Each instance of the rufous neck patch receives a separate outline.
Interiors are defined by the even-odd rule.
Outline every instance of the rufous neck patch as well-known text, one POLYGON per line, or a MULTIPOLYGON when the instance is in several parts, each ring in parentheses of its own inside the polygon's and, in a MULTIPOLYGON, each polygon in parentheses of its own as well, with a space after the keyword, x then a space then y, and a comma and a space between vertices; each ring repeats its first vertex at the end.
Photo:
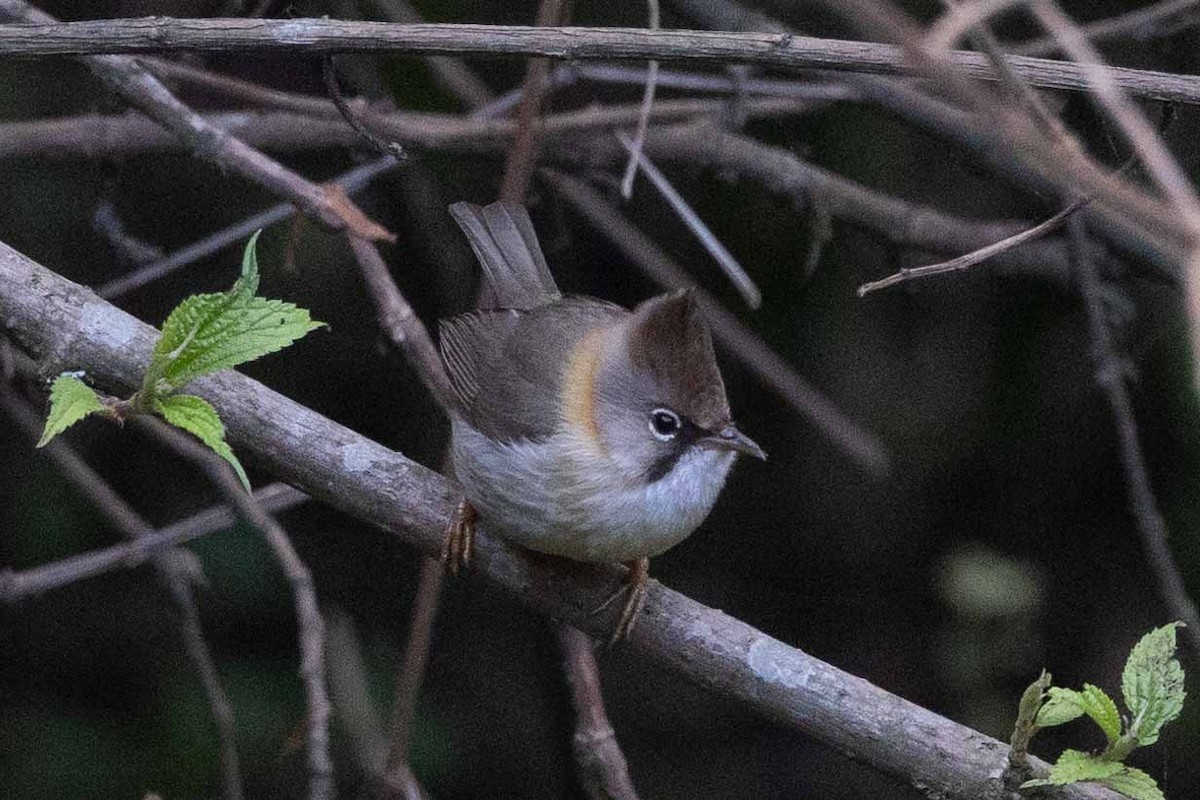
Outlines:
POLYGON ((607 329, 601 328, 590 333, 582 338, 571 351, 562 384, 561 397, 563 420, 570 430, 583 436, 590 443, 603 450, 596 418, 596 397, 597 381, 607 329))

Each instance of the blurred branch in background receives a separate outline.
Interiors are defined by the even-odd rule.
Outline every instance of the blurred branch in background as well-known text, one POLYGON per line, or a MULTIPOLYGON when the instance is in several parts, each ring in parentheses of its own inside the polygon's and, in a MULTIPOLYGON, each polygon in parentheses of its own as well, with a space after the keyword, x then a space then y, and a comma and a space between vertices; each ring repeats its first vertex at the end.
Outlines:
MULTIPOLYGON (((1111 17, 1079 25, 1082 31, 1091 42, 1100 42, 1122 37, 1126 37, 1139 42, 1146 42, 1165 37, 1200 23, 1200 0, 1162 0, 1156 3, 1111 17)), ((1006 49, 1014 53, 1027 56, 1047 57, 1059 52, 1060 44, 1056 36, 1047 35, 1030 41, 1005 45, 1006 49)))
MULTIPOLYGON (((216 532, 228 530, 239 519, 229 505, 218 505, 160 529, 152 536, 143 537, 110 547, 87 552, 21 571, 0 570, 0 603, 13 604, 113 571, 136 568, 174 547, 216 532)), ((252 497, 268 514, 279 514, 308 500, 308 495, 283 483, 274 483, 256 490, 252 497)))
MULTIPOLYGON (((133 59, 125 56, 89 56, 81 59, 105 85, 175 135, 202 158, 212 161, 220 167, 242 175, 284 196, 334 229, 349 229, 371 239, 387 239, 392 235, 373 222, 349 202, 304 179, 256 151, 226 132, 210 125, 174 97, 162 83, 133 59)), ((1 0, 0 19, 28 23, 52 24, 57 21, 22 0, 1 0)))
POLYGON ((224 459, 188 435, 158 419, 147 416, 135 416, 130 421, 131 425, 197 467, 242 519, 260 532, 273 552, 292 590, 301 659, 300 676, 305 688, 307 705, 306 746, 308 761, 308 800, 333 800, 336 794, 329 736, 329 720, 332 713, 325 664, 325 625, 310 572, 298 555, 280 524, 247 493, 224 459))
POLYGON ((1167 527, 1158 509, 1142 449, 1132 402, 1127 387, 1128 369, 1113 340, 1102 295, 1100 278, 1092 261, 1086 227, 1073 217, 1068 222, 1069 241, 1075 266, 1075 278, 1085 314, 1089 337, 1091 341, 1096 383, 1105 394, 1113 416, 1128 493, 1128 502, 1145 555, 1157 582, 1157 590, 1171 617, 1186 623, 1181 634, 1188 644, 1194 662, 1200 662, 1200 614, 1190 595, 1169 544, 1167 527))
MULTIPOLYGON (((221 795, 224 800, 239 800, 244 796, 238 753, 233 709, 222 685, 213 656, 206 642, 192 587, 203 582, 199 561, 188 551, 173 547, 158 552, 150 558, 158 577, 170 596, 179 614, 180 629, 186 651, 203 685, 217 733, 221 767, 221 795)), ((63 475, 102 515, 130 544, 150 542, 161 535, 127 503, 63 440, 54 440, 42 450, 63 475)), ((23 432, 29 442, 38 442, 43 424, 37 413, 21 398, 12 382, 16 375, 0 383, 0 407, 23 432)), ((20 583, 10 574, 0 576, 5 602, 15 602, 7 589, 20 583)), ((11 347, 6 338, 0 344, 0 360, 5 360, 11 347)))

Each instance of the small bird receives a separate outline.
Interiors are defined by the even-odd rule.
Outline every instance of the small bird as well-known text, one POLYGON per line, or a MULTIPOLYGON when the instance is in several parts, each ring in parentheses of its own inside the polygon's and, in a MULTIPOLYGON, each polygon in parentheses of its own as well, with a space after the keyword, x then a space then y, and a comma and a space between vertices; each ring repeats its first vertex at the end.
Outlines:
POLYGON ((649 559, 676 545, 693 532, 710 512, 738 453, 765 460, 765 452, 734 425, 708 329, 692 292, 684 290, 648 299, 632 311, 595 298, 561 295, 550 273, 525 207, 500 201, 484 207, 462 202, 450 206, 450 213, 466 235, 485 273, 478 310, 439 323, 440 353, 461 408, 452 417, 451 465, 468 501, 448 536, 444 555, 452 572, 469 559, 475 512, 497 535, 532 550, 583 562, 624 563, 630 570, 621 589, 601 609, 623 594, 628 594, 612 641, 628 636, 645 597, 649 559))

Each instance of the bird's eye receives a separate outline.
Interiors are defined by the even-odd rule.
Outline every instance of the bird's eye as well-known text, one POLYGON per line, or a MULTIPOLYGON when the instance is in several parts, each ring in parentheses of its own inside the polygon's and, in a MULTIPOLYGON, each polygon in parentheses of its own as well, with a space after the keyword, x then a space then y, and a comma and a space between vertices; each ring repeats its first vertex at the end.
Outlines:
POLYGON ((679 432, 682 426, 679 416, 669 409, 660 408, 654 410, 651 414, 649 420, 650 429, 656 438, 665 441, 673 439, 679 432))

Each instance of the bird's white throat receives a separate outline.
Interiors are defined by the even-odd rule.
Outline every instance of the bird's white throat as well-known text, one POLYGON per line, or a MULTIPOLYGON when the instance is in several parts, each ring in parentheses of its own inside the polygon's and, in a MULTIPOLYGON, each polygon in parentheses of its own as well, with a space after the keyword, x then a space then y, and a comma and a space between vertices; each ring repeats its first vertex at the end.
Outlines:
POLYGON ((487 527, 507 539, 534 550, 582 561, 613 562, 658 555, 689 536, 711 511, 736 456, 728 450, 691 447, 666 475, 654 482, 630 481, 610 461, 597 455, 594 445, 564 431, 542 442, 496 442, 457 418, 453 424, 453 453, 455 473, 487 527))

